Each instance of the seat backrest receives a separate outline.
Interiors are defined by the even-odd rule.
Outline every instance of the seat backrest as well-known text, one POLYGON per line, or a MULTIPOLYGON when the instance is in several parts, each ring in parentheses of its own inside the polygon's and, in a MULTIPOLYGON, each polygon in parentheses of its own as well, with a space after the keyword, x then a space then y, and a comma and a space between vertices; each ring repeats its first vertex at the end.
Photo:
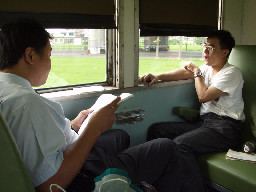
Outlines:
POLYGON ((256 141, 256 91, 255 87, 256 77, 256 71, 255 58, 256 46, 254 45, 239 45, 234 48, 234 49, 231 54, 229 59, 230 63, 239 67, 243 75, 244 79, 243 97, 244 99, 245 105, 245 109, 244 111, 246 116, 246 120, 244 123, 243 129, 241 131, 242 138, 242 142, 245 142, 252 139, 256 141))
POLYGON ((0 162, 0 191, 5 192, 35 192, 35 190, 27 171, 21 156, 17 146, 15 140, 1 111, 0 112, 0 151, 1 155, 0 162))

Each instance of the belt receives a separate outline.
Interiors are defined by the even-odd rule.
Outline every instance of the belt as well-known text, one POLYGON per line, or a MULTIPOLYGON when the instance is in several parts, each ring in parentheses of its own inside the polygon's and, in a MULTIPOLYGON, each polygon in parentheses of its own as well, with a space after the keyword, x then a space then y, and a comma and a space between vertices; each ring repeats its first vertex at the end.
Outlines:
POLYGON ((222 120, 226 120, 236 123, 241 123, 241 120, 237 120, 227 116, 221 116, 211 112, 210 113, 206 113, 206 114, 200 116, 200 118, 205 119, 215 119, 222 120))

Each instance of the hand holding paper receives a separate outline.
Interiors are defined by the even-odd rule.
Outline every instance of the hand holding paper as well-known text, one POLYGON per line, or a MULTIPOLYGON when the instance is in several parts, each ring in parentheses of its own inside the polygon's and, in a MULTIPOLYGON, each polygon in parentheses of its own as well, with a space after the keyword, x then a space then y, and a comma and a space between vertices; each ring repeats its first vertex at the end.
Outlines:
MULTIPOLYGON (((114 100, 117 96, 110 94, 102 94, 97 100, 93 106, 90 108, 94 110, 92 113, 94 113, 96 112, 103 107, 107 105, 114 100)), ((132 95, 134 94, 127 93, 123 93, 120 95, 121 99, 118 103, 119 106, 123 101, 124 101, 134 96, 132 95)), ((91 116, 90 113, 83 123, 80 128, 78 132, 79 136, 81 134, 87 125, 89 120, 91 116)))

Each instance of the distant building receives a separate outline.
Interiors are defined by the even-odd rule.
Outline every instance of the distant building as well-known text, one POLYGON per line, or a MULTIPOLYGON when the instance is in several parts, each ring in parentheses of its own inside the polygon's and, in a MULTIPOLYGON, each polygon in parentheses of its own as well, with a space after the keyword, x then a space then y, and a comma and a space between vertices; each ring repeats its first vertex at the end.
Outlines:
POLYGON ((105 47, 106 49, 105 41, 106 43, 105 36, 105 30, 103 29, 47 29, 47 30, 54 38, 52 42, 52 44, 60 48, 64 49, 68 47, 68 45, 81 46, 81 50, 82 48, 86 53, 95 54, 105 53, 105 47))
MULTIPOLYGON (((140 49, 144 50, 145 51, 156 51, 157 43, 157 37, 155 36, 151 37, 141 37, 140 40, 140 49), (142 41, 144 46, 142 48, 142 41)), ((161 37, 163 36, 159 37, 159 51, 168 51, 169 49, 168 41, 168 37, 167 36, 161 37)))

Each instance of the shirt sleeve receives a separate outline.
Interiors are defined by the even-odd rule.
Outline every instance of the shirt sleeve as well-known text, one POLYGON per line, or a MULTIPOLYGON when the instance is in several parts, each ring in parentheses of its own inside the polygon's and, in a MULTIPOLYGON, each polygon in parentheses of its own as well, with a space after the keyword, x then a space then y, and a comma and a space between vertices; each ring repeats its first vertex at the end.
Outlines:
POLYGON ((66 126, 64 128, 64 133, 66 138, 66 142, 67 144, 66 148, 68 147, 77 140, 79 136, 75 131, 71 129, 71 125, 70 120, 66 118, 65 121, 66 119, 66 126))
POLYGON ((223 92, 227 93, 231 95, 233 95, 237 88, 240 84, 242 81, 243 83, 243 78, 241 73, 238 69, 234 67, 231 67, 227 69, 216 78, 213 79, 212 85, 223 92))
POLYGON ((44 103, 38 99, 36 102, 31 102, 22 107, 21 118, 19 127, 23 130, 23 134, 22 139, 19 135, 20 140, 19 144, 21 149, 22 156, 25 164, 31 177, 33 184, 36 186, 40 185, 51 177, 57 172, 63 161, 63 151, 66 147, 67 144, 63 128, 67 124, 61 106, 57 105, 53 107, 44 103))

